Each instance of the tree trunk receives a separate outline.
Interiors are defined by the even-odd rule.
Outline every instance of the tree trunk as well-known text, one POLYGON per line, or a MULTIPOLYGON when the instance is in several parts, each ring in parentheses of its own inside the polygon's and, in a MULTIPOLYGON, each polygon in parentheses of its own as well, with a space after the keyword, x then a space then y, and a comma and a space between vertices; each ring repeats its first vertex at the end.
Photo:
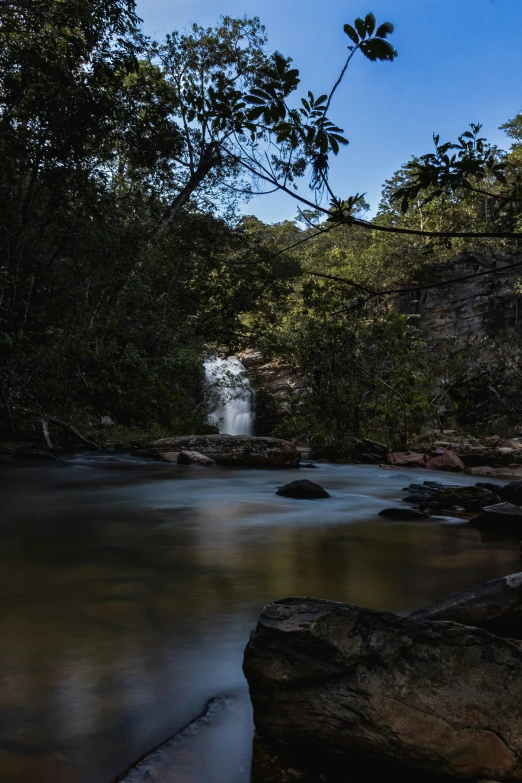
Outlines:
POLYGON ((157 229, 155 237, 158 241, 165 235, 174 219, 189 200, 194 192, 196 190, 218 161, 215 149, 212 145, 202 155, 198 166, 192 173, 184 187, 171 203, 163 216, 157 229))

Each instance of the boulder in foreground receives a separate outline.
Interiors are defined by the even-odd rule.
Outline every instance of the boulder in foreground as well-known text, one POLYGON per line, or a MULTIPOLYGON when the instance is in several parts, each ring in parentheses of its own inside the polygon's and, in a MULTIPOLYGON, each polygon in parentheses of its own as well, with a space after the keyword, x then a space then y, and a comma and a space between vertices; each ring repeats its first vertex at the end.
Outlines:
POLYGON ((161 452, 168 452, 195 451, 215 461, 218 465, 281 468, 293 468, 298 467, 302 455, 293 444, 284 440, 268 437, 258 437, 243 435, 236 436, 221 434, 219 435, 184 436, 160 439, 136 453, 140 456, 153 456, 161 452))
POLYGON ((461 778, 506 781, 522 780, 522 652, 517 644, 482 630, 450 622, 420 621, 324 600, 297 597, 286 599, 265 607, 245 651, 244 666, 254 710, 255 725, 260 736, 314 754, 316 758, 333 753, 345 758, 348 771, 352 752, 426 771, 461 778))
POLYGON ((328 498, 332 496, 321 486, 309 480, 305 479, 291 482, 281 487, 277 490, 276 494, 285 497, 297 499, 313 499, 328 498))

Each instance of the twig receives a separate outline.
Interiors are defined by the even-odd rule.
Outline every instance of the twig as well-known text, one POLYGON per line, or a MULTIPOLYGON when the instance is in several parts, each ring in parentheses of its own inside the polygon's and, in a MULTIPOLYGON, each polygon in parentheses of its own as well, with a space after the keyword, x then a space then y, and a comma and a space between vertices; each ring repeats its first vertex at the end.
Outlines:
POLYGON ((74 426, 50 416, 47 416, 46 419, 48 421, 70 430, 74 434, 83 442, 99 451, 103 451, 101 447, 98 443, 89 440, 82 435, 74 426))

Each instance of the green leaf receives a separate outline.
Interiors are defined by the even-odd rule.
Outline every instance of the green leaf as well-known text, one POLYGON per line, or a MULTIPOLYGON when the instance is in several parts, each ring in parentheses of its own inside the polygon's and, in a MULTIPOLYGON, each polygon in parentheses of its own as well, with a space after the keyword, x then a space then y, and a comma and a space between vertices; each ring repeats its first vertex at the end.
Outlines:
POLYGON ((378 27, 376 32, 376 36, 380 38, 386 38, 388 34, 392 34, 395 28, 393 24, 389 22, 385 22, 378 27))
POLYGON ((376 20, 374 14, 370 12, 366 15, 365 20, 365 24, 368 35, 372 35, 375 29, 376 24, 376 20))
POLYGON ((391 44, 383 39, 374 38, 361 44, 361 50, 368 59, 372 61, 393 61, 398 54, 391 44))
POLYGON ((354 23, 358 33, 361 39, 365 39, 367 34, 367 31, 365 21, 361 18, 357 18, 354 23))
POLYGON ((343 30, 344 28, 344 31, 356 45, 358 45, 360 40, 358 35, 355 29, 351 25, 345 24, 343 30))

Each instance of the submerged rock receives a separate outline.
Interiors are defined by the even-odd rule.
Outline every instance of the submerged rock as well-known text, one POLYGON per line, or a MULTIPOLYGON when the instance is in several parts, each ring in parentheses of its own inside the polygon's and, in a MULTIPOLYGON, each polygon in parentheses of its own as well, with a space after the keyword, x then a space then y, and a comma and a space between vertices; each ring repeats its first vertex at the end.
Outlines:
POLYGON ((195 451, 181 451, 177 459, 178 464, 183 465, 197 464, 207 466, 211 466, 216 465, 215 460, 207 456, 195 451))
POLYGON ((402 508, 387 508, 380 511, 379 516, 394 520, 401 521, 422 520, 429 519, 429 515, 419 510, 415 510, 404 507, 402 508))
POLYGON ((241 435, 236 436, 221 434, 219 435, 185 436, 160 439, 144 450, 140 450, 140 456, 146 456, 146 452, 154 457, 158 452, 175 451, 195 451, 212 459, 220 465, 262 467, 291 468, 298 467, 301 458, 301 454, 293 443, 276 438, 241 435))
POLYGON ((306 479, 291 482, 281 487, 277 490, 276 494, 285 497, 297 499, 312 499, 327 498, 331 497, 325 489, 319 485, 306 479))
POLYGON ((334 754, 345 761, 344 769, 349 771, 351 754, 357 753, 435 773, 461 778, 503 781, 522 780, 522 651, 517 644, 483 630, 449 622, 420 621, 325 600, 298 597, 286 599, 266 606, 245 650, 244 671, 249 685, 258 735, 314 754, 316 760, 334 754))
POLYGON ((498 635, 511 638, 522 639, 522 572, 492 580, 453 594, 409 615, 411 619, 422 620, 453 621, 486 629, 498 635))

